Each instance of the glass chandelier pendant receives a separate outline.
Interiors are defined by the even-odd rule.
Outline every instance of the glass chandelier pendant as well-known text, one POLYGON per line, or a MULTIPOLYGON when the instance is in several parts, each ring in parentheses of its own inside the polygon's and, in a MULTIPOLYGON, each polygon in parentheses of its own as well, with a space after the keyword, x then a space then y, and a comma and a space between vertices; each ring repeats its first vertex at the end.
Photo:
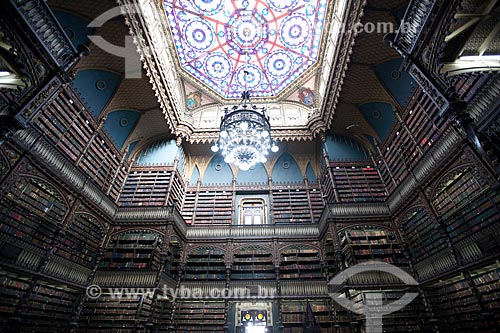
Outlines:
POLYGON ((211 147, 212 152, 217 152, 220 150, 225 162, 234 164, 242 170, 246 171, 258 163, 265 163, 270 150, 276 153, 279 149, 275 142, 271 138, 271 130, 268 116, 266 116, 265 108, 257 108, 257 106, 251 104, 249 99, 250 95, 246 90, 242 95, 242 102, 238 105, 233 106, 231 109, 225 108, 225 112, 221 122, 218 142, 211 147))

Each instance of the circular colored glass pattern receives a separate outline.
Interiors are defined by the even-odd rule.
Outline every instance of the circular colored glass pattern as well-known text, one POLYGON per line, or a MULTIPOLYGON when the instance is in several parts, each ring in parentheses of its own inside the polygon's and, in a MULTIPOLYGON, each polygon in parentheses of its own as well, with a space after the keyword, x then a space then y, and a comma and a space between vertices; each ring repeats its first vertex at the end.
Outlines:
POLYGON ((228 23, 225 24, 225 36, 230 47, 240 55, 253 54, 257 54, 260 49, 268 42, 268 24, 261 14, 254 9, 253 11, 237 9, 230 17, 228 23))
POLYGON ((224 98, 240 98, 242 92, 247 88, 254 97, 274 97, 290 85, 301 75, 317 62, 319 53, 321 37, 327 8, 327 0, 262 0, 256 1, 234 0, 164 0, 164 7, 170 27, 171 36, 181 67, 199 81, 224 98))

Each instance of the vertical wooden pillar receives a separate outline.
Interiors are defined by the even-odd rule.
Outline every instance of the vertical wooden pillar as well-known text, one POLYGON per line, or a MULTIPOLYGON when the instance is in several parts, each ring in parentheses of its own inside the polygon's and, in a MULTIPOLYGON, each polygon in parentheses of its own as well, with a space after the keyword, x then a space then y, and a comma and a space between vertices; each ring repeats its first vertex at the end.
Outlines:
POLYGON ((273 192, 273 188, 272 177, 268 177, 269 196, 269 220, 270 218, 269 224, 274 224, 274 205, 273 192))
POLYGON ((315 222, 313 209, 312 206, 310 193, 309 182, 307 176, 305 176, 304 179, 304 183, 306 188, 306 192, 309 208, 311 220, 311 224, 315 222))
POLYGON ((198 203, 199 193, 201 185, 202 180, 200 177, 197 181, 196 188, 194 205, 192 217, 192 222, 190 222, 194 225, 195 224, 197 207, 198 207, 198 203))
POLYGON ((164 206, 168 206, 168 203, 171 195, 172 189, 173 184, 175 180, 177 169, 179 160, 177 155, 174 160, 173 169, 170 175, 169 184, 168 182, 167 192, 165 198, 164 206))
POLYGON ((325 149, 323 149, 323 159, 324 159, 328 174, 329 175, 332 186, 332 188, 334 192, 335 202, 340 202, 340 199, 337 187, 335 180, 335 178, 330 167, 330 164, 329 157, 325 149))
POLYGON ((85 155, 87 153, 93 142, 96 138, 103 126, 107 118, 105 117, 104 117, 100 119, 98 126, 92 135, 84 149, 78 158, 75 164, 77 165, 75 166, 79 166, 85 155))
MULTIPOLYGON (((231 220, 231 224, 236 224, 238 213, 239 215, 239 209, 237 201, 236 190, 236 179, 237 178, 233 177, 232 182, 232 213, 231 211, 232 216, 231 220)), ((241 221, 238 222, 241 223, 241 221)))
MULTIPOLYGON (((120 162, 116 171, 115 172, 113 177, 111 181, 108 189, 106 193, 106 195, 110 196, 109 195, 110 193, 121 169, 126 158, 127 152, 125 151, 122 156, 120 162)), ((125 178, 124 182, 126 180, 125 178)))

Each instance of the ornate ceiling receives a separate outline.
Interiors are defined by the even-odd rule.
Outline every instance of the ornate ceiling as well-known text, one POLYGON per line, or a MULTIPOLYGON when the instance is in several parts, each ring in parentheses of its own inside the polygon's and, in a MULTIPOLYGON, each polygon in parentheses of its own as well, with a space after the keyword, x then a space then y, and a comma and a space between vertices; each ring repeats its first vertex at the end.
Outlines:
POLYGON ((306 1, 292 0, 283 1, 279 0, 253 1, 215 0, 211 1, 201 0, 188 1, 182 0, 165 0, 164 6, 170 28, 171 35, 180 67, 208 88, 224 98, 239 98, 244 90, 249 90, 254 97, 275 97, 295 82, 297 78, 318 62, 320 46, 327 8, 327 0, 306 1))
MULTIPOLYGON (((253 98, 254 102, 267 106, 273 128, 273 136, 280 141, 307 141, 325 132, 332 132, 350 136, 370 147, 367 135, 383 142, 383 137, 379 137, 375 114, 386 110, 378 108, 382 101, 388 107, 400 108, 395 99, 397 93, 390 90, 384 82, 384 72, 390 78, 396 69, 381 65, 390 62, 399 56, 383 42, 384 33, 353 33, 353 25, 359 23, 393 22, 396 26, 404 11, 405 0, 334 1, 327 3, 317 62, 274 97, 253 98), (339 24, 345 24, 344 34, 339 32, 339 24)), ((92 43, 87 44, 91 51, 89 56, 81 59, 76 68, 77 73, 88 71, 98 72, 107 71, 118 74, 118 84, 103 107, 99 119, 107 117, 106 124, 116 120, 116 126, 108 126, 117 132, 127 130, 125 143, 117 144, 117 148, 132 150, 132 154, 145 145, 160 138, 176 136, 194 143, 210 142, 216 138, 221 113, 226 103, 234 103, 234 99, 227 100, 187 71, 182 69, 172 37, 164 0, 136 0, 122 4, 129 7, 132 14, 110 20, 92 33, 121 48, 131 33, 144 65, 144 73, 141 79, 127 78, 124 72, 124 59, 106 52, 92 43), (122 127, 125 109, 140 112, 140 118, 134 123, 129 119, 130 126, 122 127), (140 5, 145 14, 137 13, 140 5), (112 117, 112 113, 120 113, 119 117, 112 117)), ((83 2, 60 0, 49 0, 50 7, 61 12, 70 13, 89 22, 118 5, 114 0, 90 0, 83 2)), ((95 90, 97 82, 106 81, 111 89, 111 83, 100 74, 87 85, 95 90)), ((189 150, 199 146, 201 151, 210 151, 207 145, 189 145, 189 150)), ((297 8, 305 4, 319 4, 311 0, 307 2, 297 0, 297 8)), ((263 2, 257 1, 248 6, 259 6, 262 17, 263 2)), ((293 1, 274 1, 279 5, 294 5, 293 1)), ((224 48, 215 40, 213 46, 223 53, 224 48)), ((191 16, 203 16, 191 7, 191 16)), ((235 7, 230 7, 230 17, 235 7)), ((265 60, 261 60, 261 65, 265 67, 265 60)), ((401 86, 400 81, 392 81, 401 86)), ((282 41, 276 36, 277 43, 282 41)))
POLYGON ((126 19, 144 62, 150 80, 157 95, 167 123, 175 135, 191 142, 210 142, 216 139, 220 120, 226 105, 235 103, 245 88, 249 90, 255 103, 268 108, 274 137, 280 141, 309 140, 326 131, 332 119, 331 106, 336 104, 338 91, 342 82, 341 76, 345 72, 350 48, 355 37, 354 24, 360 20, 364 3, 357 1, 348 6, 349 0, 289 0, 285 1, 269 0, 250 1, 199 0, 191 1, 165 0, 161 2, 135 0, 131 2, 120 2, 126 13, 126 19), (346 33, 339 33, 345 27, 346 33))

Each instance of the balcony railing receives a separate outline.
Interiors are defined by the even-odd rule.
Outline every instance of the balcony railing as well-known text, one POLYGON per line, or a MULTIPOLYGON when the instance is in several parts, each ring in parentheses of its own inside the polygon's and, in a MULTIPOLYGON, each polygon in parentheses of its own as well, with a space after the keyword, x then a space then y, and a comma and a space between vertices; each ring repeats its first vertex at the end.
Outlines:
POLYGON ((438 1, 439 0, 412 0, 409 5, 404 18, 401 28, 397 34, 395 41, 404 53, 408 54, 412 54, 419 40, 438 1))
POLYGON ((45 1, 41 0, 9 0, 16 10, 51 57, 57 67, 65 68, 71 64, 77 57, 77 52, 45 1))
POLYGON ((219 226, 198 227, 194 226, 188 229, 186 234, 188 239, 225 239, 230 238, 237 239, 260 238, 291 238, 296 237, 300 238, 305 237, 318 237, 319 233, 318 226, 309 224, 292 224, 288 225, 245 225, 219 226))

